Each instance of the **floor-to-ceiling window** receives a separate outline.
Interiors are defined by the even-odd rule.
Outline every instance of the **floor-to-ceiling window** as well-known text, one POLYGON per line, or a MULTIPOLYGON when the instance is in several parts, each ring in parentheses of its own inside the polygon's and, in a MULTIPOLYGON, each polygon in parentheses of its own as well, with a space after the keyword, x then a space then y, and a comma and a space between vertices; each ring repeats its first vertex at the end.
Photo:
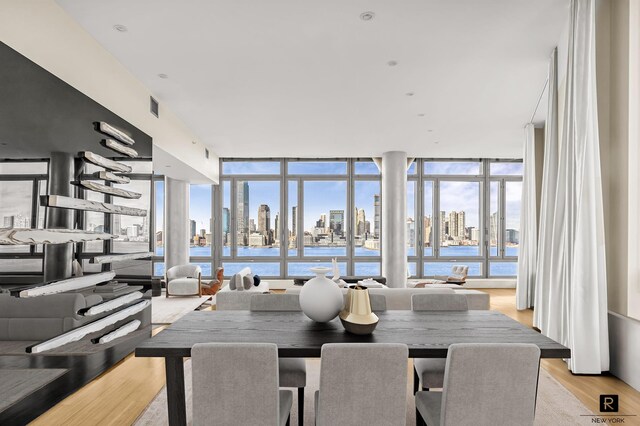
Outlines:
MULTIPOLYGON (((45 220, 45 208, 40 205, 40 195, 47 194, 48 160, 36 161, 18 161, 2 160, 0 164, 0 228, 44 228, 45 220)), ((42 270, 42 246, 11 245, 9 246, 0 246, 0 274, 40 274, 42 270)))
MULTIPOLYGON (((147 159, 137 159, 120 161, 132 167, 132 172, 125 174, 131 181, 126 184, 115 184, 105 181, 106 185, 135 192, 141 194, 140 198, 134 199, 128 199, 79 189, 78 197, 90 200, 116 204, 122 206, 142 209, 146 209, 149 213, 146 217, 111 214, 95 212, 84 212, 81 221, 81 226, 86 230, 107 232, 116 235, 115 239, 103 242, 97 241, 79 244, 77 256, 86 272, 99 272, 105 268, 111 267, 121 277, 147 277, 163 271, 163 263, 159 262, 155 263, 153 259, 142 259, 118 262, 111 265, 92 263, 91 258, 100 254, 123 254, 155 251, 154 256, 161 256, 162 245, 157 245, 156 238, 162 236, 156 234, 154 223, 156 218, 153 213, 154 199, 157 189, 152 172, 152 162, 147 159)), ((91 164, 86 163, 83 178, 96 179, 92 174, 103 169, 91 164)))
MULTIPOLYGON (((191 185, 190 212, 190 262, 201 264, 206 277, 211 276, 215 266, 224 266, 227 277, 248 266, 257 274, 265 277, 278 278, 310 276, 309 268, 320 265, 329 267, 334 257, 343 275, 374 276, 381 274, 381 175, 374 161, 362 159, 313 160, 275 159, 246 160, 224 159, 221 163, 221 178, 219 186, 191 185)), ((522 166, 521 161, 487 160, 436 160, 418 159, 408 167, 406 230, 409 272, 414 277, 447 275, 456 263, 470 266, 470 275, 477 277, 511 277, 516 275, 517 264, 522 166)), ((162 256, 161 227, 156 229, 156 255, 162 256)), ((161 180, 155 184, 156 204, 162 196, 163 188, 161 180)), ((164 265, 159 260, 154 271, 157 276, 164 265)), ((157 224, 163 219, 156 217, 157 224)))
POLYGON ((453 265, 462 264, 469 266, 469 275, 476 277, 511 277, 517 274, 517 250, 519 235, 520 198, 522 174, 522 161, 460 160, 439 160, 419 159, 408 170, 407 203, 408 265, 411 275, 428 277, 448 275, 453 265))
POLYGON ((336 259, 342 274, 372 276, 380 275, 380 229, 381 219, 380 175, 376 165, 370 160, 345 159, 331 160, 221 160, 222 173, 218 196, 218 207, 221 252, 219 258, 228 276, 247 266, 255 273, 267 277, 301 277, 310 275, 309 267, 317 266, 330 266, 332 259, 336 259))

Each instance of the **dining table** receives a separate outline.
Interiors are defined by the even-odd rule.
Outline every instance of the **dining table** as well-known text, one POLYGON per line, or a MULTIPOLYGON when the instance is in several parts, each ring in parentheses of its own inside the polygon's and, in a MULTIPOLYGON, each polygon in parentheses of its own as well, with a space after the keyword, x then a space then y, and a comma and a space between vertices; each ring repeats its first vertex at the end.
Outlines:
POLYGON ((325 323, 314 322, 301 312, 200 311, 189 313, 138 346, 135 351, 136 357, 163 357, 165 361, 168 413, 169 425, 186 425, 186 409, 184 371, 184 359, 190 357, 193 344, 210 342, 225 343, 273 343, 277 345, 279 357, 319 358, 323 344, 332 343, 398 343, 407 345, 409 358, 446 358, 449 346, 458 343, 521 343, 534 344, 540 348, 541 358, 571 358, 570 349, 497 311, 483 310, 455 311, 391 311, 376 312, 380 322, 371 335, 355 335, 346 331, 338 318, 325 323))

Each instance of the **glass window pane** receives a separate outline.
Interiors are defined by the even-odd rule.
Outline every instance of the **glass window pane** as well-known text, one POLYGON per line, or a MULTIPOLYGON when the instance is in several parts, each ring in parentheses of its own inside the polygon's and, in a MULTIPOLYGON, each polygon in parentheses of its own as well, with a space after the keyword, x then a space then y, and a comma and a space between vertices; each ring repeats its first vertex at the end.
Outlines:
POLYGON ((354 275, 364 277, 375 277, 381 275, 381 267, 380 263, 364 262, 354 262, 354 275))
POLYGON ((237 255, 249 257, 271 256, 276 257, 280 256, 280 240, 275 237, 279 234, 280 220, 280 181, 236 181, 236 205, 235 214, 237 226, 237 255))
POLYGON ((155 255, 160 256, 164 256, 164 181, 160 180, 161 181, 155 181, 155 255))
POLYGON ((211 231, 212 217, 211 211, 212 201, 212 185, 201 184, 203 185, 190 185, 189 229, 190 239, 190 248, 189 253, 191 257, 206 256, 211 256, 212 235, 211 231))
POLYGON ((288 162, 288 174, 305 175, 345 175, 347 172, 347 163, 343 161, 339 162, 331 161, 302 161, 298 162, 288 162))
POLYGON ((440 214, 439 219, 440 231, 440 256, 455 257, 479 256, 481 253, 478 238, 480 226, 480 182, 458 181, 440 181, 440 214))
POLYGON ((424 181, 424 194, 423 192, 424 201, 423 210, 424 208, 423 225, 423 234, 424 256, 433 256, 433 231, 432 233, 433 225, 433 193, 434 181, 424 181))
MULTIPOLYGON (((84 214, 84 226, 86 230, 96 232, 103 232, 105 227, 105 213, 86 211, 84 214)), ((100 253, 104 252, 104 247, 105 245, 103 241, 89 241, 83 244, 83 252, 88 253, 100 253)), ((84 191, 86 200, 100 202, 105 202, 105 197, 103 194, 92 191, 84 191)), ((114 228, 112 233, 119 235, 118 229, 114 228)))
POLYGON ((505 233, 505 256, 518 256, 519 252, 520 215, 521 206, 522 182, 507 181, 505 184, 505 224, 506 228, 505 233))
POLYGON ((246 267, 251 268, 252 275, 258 275, 261 277, 277 277, 281 276, 280 271, 280 263, 270 262, 223 262, 222 266, 224 269, 224 276, 231 277, 246 267))
MULTIPOLYGON (((310 271, 310 268, 323 267, 332 268, 332 262, 289 262, 288 265, 287 276, 292 277, 310 277, 315 275, 310 271)), ((346 275, 347 267, 346 262, 338 262, 338 266, 341 276, 346 275)), ((331 278, 331 273, 327 275, 331 278)))
POLYGON ((522 176, 524 170, 524 166, 522 162, 491 162, 490 165, 490 175, 495 175, 522 176))
POLYGON ((456 266, 465 265, 469 267, 469 276, 482 276, 482 264, 479 262, 462 263, 458 262, 425 262, 424 267, 424 276, 427 277, 446 277, 450 275, 452 266, 456 266))
POLYGON ((208 278, 212 277, 212 270, 211 263, 209 262, 199 262, 191 261, 190 264, 200 266, 200 267, 202 271, 202 276, 203 278, 208 277, 208 278))
POLYGON ((408 262, 408 268, 409 274, 413 277, 417 275, 416 271, 417 265, 417 263, 415 262, 408 262))
POLYGON ((161 277, 164 276, 165 272, 165 263, 163 262, 154 262, 154 270, 153 275, 157 277, 161 277))
POLYGON ((221 189, 222 203, 222 215, 221 219, 222 231, 222 241, 223 245, 222 252, 222 256, 230 256, 231 254, 231 216, 230 209, 231 201, 230 181, 222 181, 221 189))
POLYGON ((416 161, 413 161, 410 165, 407 170, 407 174, 410 175, 415 175, 417 172, 417 165, 416 161))
POLYGON ((42 273, 42 264, 43 260, 40 258, 22 258, 20 259, 0 259, 0 272, 25 273, 42 273))
POLYGON ((354 194, 355 201, 354 216, 354 230, 355 256, 380 256, 381 203, 380 190, 380 181, 355 181, 354 194))
POLYGON ((517 276, 518 266, 517 262, 490 262, 490 268, 489 275, 497 277, 502 276, 517 276))
POLYGON ((223 161, 222 166, 222 173, 228 175, 249 175, 272 174, 270 175, 280 174, 280 161, 223 161))
POLYGON ((489 219, 489 256, 499 256, 499 222, 500 224, 499 217, 500 193, 500 183, 497 181, 490 182, 489 219))
MULTIPOLYGON (((120 215, 112 215, 112 233, 119 236, 113 242, 113 252, 118 253, 127 253, 149 251, 149 222, 148 217, 143 217, 120 215)), ((140 199, 135 199, 115 198, 114 204, 130 207, 145 209, 150 210, 150 195, 151 185, 149 180, 132 180, 127 184, 113 185, 115 187, 143 194, 140 199)))
POLYGON ((346 215, 347 181, 304 181, 304 256, 311 257, 325 257, 346 256, 346 244, 347 226, 346 215))
POLYGON ((0 174, 12 174, 16 175, 35 174, 40 174, 44 175, 48 173, 48 162, 24 162, 20 161, 18 162, 0 162, 0 174))
POLYGON ((375 163, 371 161, 367 161, 365 162, 355 162, 354 169, 354 174, 371 175, 379 175, 380 171, 375 163))
POLYGON ((428 161, 424 163, 424 174, 441 175, 478 175, 482 174, 482 163, 478 162, 459 162, 437 161, 428 161))
POLYGON ((297 238, 299 218, 298 201, 298 181, 288 181, 288 232, 287 234, 288 238, 288 256, 298 256, 297 243, 297 238))
MULTIPOLYGON (((31 228, 32 201, 33 181, 0 181, 0 211, 1 227, 6 228, 31 228)), ((29 245, 18 245, 14 246, 8 245, 0 245, 0 252, 5 253, 27 253, 31 251, 29 245)))
POLYGON ((407 255, 410 257, 416 256, 416 249, 417 245, 415 228, 416 230, 415 221, 417 215, 416 206, 417 194, 416 189, 417 181, 407 181, 407 204, 406 208, 407 212, 406 226, 407 232, 407 255))

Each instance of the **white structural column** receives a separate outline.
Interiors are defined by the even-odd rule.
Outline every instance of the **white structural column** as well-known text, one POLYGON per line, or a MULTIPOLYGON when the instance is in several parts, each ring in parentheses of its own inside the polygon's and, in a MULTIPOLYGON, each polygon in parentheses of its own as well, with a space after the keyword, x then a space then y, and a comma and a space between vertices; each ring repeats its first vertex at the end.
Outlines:
POLYGON ((407 153, 399 151, 391 151, 383 154, 381 171, 382 183, 382 224, 381 235, 382 257, 382 275, 386 277, 388 286, 394 288, 401 288, 406 287, 407 277, 406 210, 407 166, 407 153))
POLYGON ((189 243, 190 239, 189 230, 189 183, 181 180, 165 177, 164 230, 165 260, 165 266, 166 270, 173 266, 185 264, 189 264, 189 243))

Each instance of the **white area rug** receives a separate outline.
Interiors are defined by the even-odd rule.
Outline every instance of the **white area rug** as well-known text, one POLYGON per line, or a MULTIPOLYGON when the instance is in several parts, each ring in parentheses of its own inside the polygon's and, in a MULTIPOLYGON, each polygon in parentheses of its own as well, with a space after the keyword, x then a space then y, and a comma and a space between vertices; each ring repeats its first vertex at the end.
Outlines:
POLYGON ((152 299, 152 324, 169 324, 174 322, 186 314, 195 310, 208 300, 210 300, 212 296, 204 296, 200 297, 192 296, 175 296, 165 297, 164 290, 162 296, 154 297, 152 299))
MULTIPOLYGON (((584 418, 579 415, 592 414, 578 399, 557 381, 545 370, 541 368, 540 373, 535 426, 550 425, 576 426, 585 424, 584 418)), ((145 426, 168 425, 165 386, 135 422, 135 426, 145 426)), ((308 359, 307 364, 307 386, 305 390, 305 414, 304 425, 314 426, 314 405, 313 396, 319 384, 320 359, 308 359)), ((406 426, 415 426, 415 404, 412 395, 412 362, 409 362, 408 368, 407 407, 406 426)), ((189 359, 185 363, 186 404, 188 425, 191 425, 192 402, 191 363, 189 359)), ((294 392, 294 397, 291 414, 291 425, 297 425, 297 391, 293 388, 294 392)))

